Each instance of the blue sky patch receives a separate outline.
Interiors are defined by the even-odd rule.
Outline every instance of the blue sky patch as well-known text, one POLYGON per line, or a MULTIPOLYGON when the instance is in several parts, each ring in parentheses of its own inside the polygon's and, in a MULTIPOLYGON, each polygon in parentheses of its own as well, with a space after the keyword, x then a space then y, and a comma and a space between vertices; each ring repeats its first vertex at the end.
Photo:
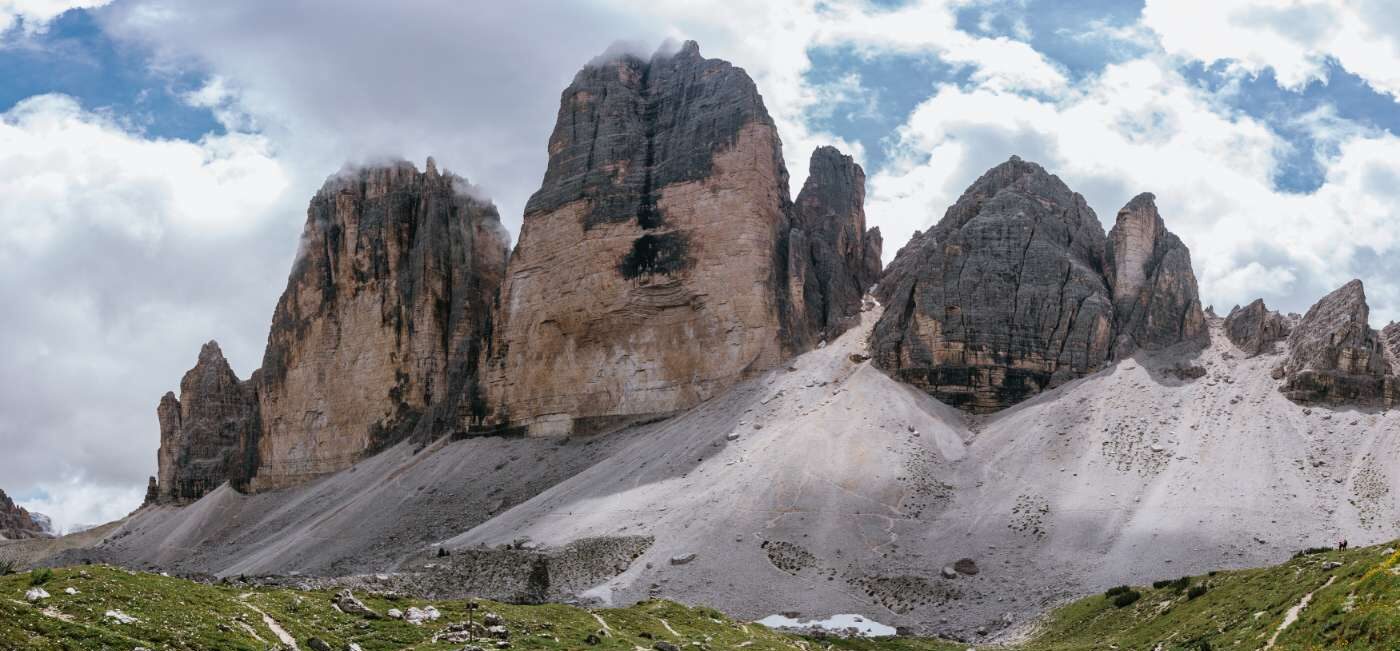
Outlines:
POLYGON ((115 41, 105 34, 89 12, 73 9, 52 21, 46 31, 32 36, 22 36, 18 27, 12 28, 0 47, 0 110, 8 110, 24 98, 49 93, 62 93, 75 97, 85 109, 110 113, 128 127, 151 137, 195 140, 207 133, 221 134, 224 130, 209 110, 190 106, 180 99, 180 94, 200 88, 204 81, 201 76, 188 73, 160 74, 152 72, 147 64, 149 53, 115 41))
POLYGON ((1085 0, 1069 3, 1052 0, 1023 0, 1019 2, 975 4, 962 7, 956 13, 957 28, 973 35, 987 37, 1003 37, 1028 43, 1045 57, 1063 67, 1071 79, 1079 79, 1101 71, 1108 65, 1137 57, 1150 49, 1145 45, 1117 37, 1114 32, 1128 27, 1137 22, 1145 4, 1144 0, 1085 0))

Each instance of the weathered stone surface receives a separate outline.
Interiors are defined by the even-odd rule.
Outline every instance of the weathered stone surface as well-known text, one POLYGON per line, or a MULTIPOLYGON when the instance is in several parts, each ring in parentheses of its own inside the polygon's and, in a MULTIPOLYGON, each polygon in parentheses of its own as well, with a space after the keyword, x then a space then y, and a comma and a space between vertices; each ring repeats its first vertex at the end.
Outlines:
POLYGON ((873 333, 871 345, 878 364, 899 379, 920 388, 947 403, 975 412, 989 412, 1008 406, 1045 389, 1098 370, 1108 359, 1113 341, 1114 304, 1103 273, 1105 238, 1102 227, 1084 199, 1040 166, 1014 158, 979 177, 931 231, 919 235, 901 250, 877 291, 887 306, 873 333))
POLYGON ((1381 329, 1381 338, 1387 355, 1386 358, 1390 365, 1393 372, 1400 368, 1400 322, 1396 322, 1392 321, 1381 329))
POLYGON ((1250 357, 1274 351, 1276 342, 1285 340, 1292 331, 1289 320, 1277 312, 1269 311, 1262 299, 1257 299, 1243 307, 1235 306, 1224 320, 1224 332, 1230 340, 1250 357))
POLYGON ((49 535, 45 527, 40 524, 30 512, 15 503, 0 489, 0 538, 9 540, 48 537, 49 535))
POLYGON ((310 203, 299 255, 275 312, 258 387, 263 428, 245 463, 256 471, 251 485, 256 489, 286 485, 345 468, 367 454, 415 432, 436 433, 454 428, 484 409, 475 376, 507 258, 508 239, 495 208, 460 177, 439 172, 431 158, 424 173, 406 161, 349 170, 330 178, 310 203))
POLYGON ((1105 253, 1107 278, 1114 300, 1116 341, 1114 351, 1115 357, 1128 357, 1137 348, 1158 349, 1184 342, 1207 343, 1208 333, 1188 250, 1178 237, 1167 230, 1150 192, 1135 197, 1119 211, 1114 227, 1109 232, 1105 253))
POLYGON ((1308 310, 1288 338, 1289 354, 1277 369, 1285 381, 1280 389, 1289 399, 1306 404, 1350 404, 1366 406, 1389 406, 1395 404, 1400 395, 1380 334, 1368 326, 1369 309, 1361 280, 1353 280, 1323 298, 1308 310))
POLYGON ((833 338, 858 321, 863 296, 880 278, 882 240, 878 228, 866 229, 863 209, 865 178, 862 168, 849 156, 827 145, 814 150, 810 161, 809 174, 795 203, 793 227, 789 237, 789 278, 793 309, 801 315, 792 337, 807 347, 820 340, 833 338))
POLYGON ((158 473, 156 501, 163 503, 181 503, 196 500, 231 478, 235 467, 242 464, 243 443, 255 437, 260 426, 257 392, 253 382, 241 382, 229 365, 216 342, 210 341, 202 347, 196 365, 181 379, 179 399, 172 393, 165 394, 156 409, 162 437, 158 454, 158 473))
POLYGON ((521 233, 502 292, 500 319, 490 370, 489 401, 496 410, 482 426, 520 428, 534 434, 584 432, 672 413, 717 394, 751 371, 766 369, 800 346, 798 311, 790 305, 787 252, 792 209, 777 131, 752 81, 744 71, 723 61, 703 58, 692 41, 673 54, 657 54, 647 61, 628 55, 594 62, 580 71, 562 96, 556 127, 549 141, 550 160, 542 186, 527 204, 521 233))

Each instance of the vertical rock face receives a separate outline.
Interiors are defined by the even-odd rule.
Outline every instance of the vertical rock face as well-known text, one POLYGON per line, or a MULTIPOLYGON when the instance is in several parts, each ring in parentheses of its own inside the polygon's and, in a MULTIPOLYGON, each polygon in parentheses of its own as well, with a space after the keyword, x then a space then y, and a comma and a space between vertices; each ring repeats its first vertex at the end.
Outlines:
POLYGON ((475 374, 491 324, 491 309, 504 273, 508 241, 495 207, 458 176, 440 173, 430 158, 425 173, 405 162, 356 169, 331 177, 311 201, 298 257, 275 312, 259 382, 262 428, 253 445, 246 446, 245 465, 254 469, 253 488, 274 488, 345 468, 369 452, 404 438, 418 428, 450 427, 483 410, 475 374))
POLYGON ((877 293, 888 304, 871 337, 876 362, 899 379, 919 387, 943 401, 973 412, 990 412, 1015 403, 1045 389, 1100 369, 1108 359, 1113 341, 1114 304, 1104 274, 1105 237, 1100 223, 1083 198, 1041 167, 1015 157, 981 176, 947 212, 935 228, 918 236, 901 250, 877 293))
MULTIPOLYGON (((35 519, 36 514, 32 514, 12 501, 4 492, 0 489, 0 538, 9 540, 45 537, 49 535, 47 528, 35 519)), ((41 520, 44 516, 38 516, 41 520)))
POLYGON ((197 363, 182 379, 179 399, 172 393, 165 394, 156 409, 161 432, 155 500, 164 503, 182 503, 196 500, 231 478, 242 461, 243 444, 256 436, 260 426, 257 393, 253 383, 240 381, 230 367, 217 343, 211 341, 202 346, 197 363))
POLYGON ((1158 349, 1186 341, 1206 342, 1207 330, 1188 250, 1178 237, 1167 230, 1150 193, 1143 193, 1134 198, 1118 213, 1115 225, 1109 232, 1106 249, 1106 270, 1115 310, 1117 339, 1114 352, 1117 357, 1126 357, 1138 348, 1158 349))
POLYGON ((527 203, 522 230, 502 292, 499 326, 490 371, 490 401, 496 409, 484 425, 519 427, 537 435, 582 432, 674 412, 717 394, 748 372, 771 366, 800 345, 801 313, 789 302, 788 241, 792 210, 778 135, 753 83, 742 69, 701 56, 695 43, 687 42, 677 53, 644 60, 630 56, 594 62, 580 71, 562 97, 543 185, 527 203))
POLYGON ((1390 364, 1393 371, 1400 368, 1400 322, 1391 322, 1381 329, 1381 338, 1387 354, 1387 360, 1390 364))
POLYGON ((1289 354, 1275 372, 1285 378, 1281 390, 1288 398, 1303 403, 1390 406, 1400 397, 1400 387, 1396 384, 1381 336, 1368 325, 1369 310, 1361 280, 1353 280, 1323 298, 1308 310, 1288 337, 1289 354))
POLYGON ((1276 343, 1287 338, 1291 330, 1290 322, 1280 313, 1268 310, 1262 299, 1257 299, 1246 306, 1233 308, 1224 321, 1224 331, 1228 338, 1250 357, 1273 351, 1276 343))
POLYGON ((834 147, 816 148, 811 157, 809 174, 795 202, 793 228, 789 236, 789 277, 793 308, 802 314, 801 327, 793 335, 806 345, 840 334, 857 320, 864 295, 880 278, 882 241, 878 228, 866 229, 863 209, 865 176, 860 166, 834 147))

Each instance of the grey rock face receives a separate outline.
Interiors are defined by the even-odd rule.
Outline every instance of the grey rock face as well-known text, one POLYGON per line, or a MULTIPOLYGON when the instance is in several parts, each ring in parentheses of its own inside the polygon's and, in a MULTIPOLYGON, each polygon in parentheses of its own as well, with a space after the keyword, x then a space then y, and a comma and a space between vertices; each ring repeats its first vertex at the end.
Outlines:
POLYGON ((156 501, 163 503, 183 503, 198 499, 229 479, 241 461, 242 445, 255 436, 260 423, 256 388, 252 382, 240 381, 229 365, 216 342, 210 341, 202 347, 196 364, 181 380, 179 400, 172 391, 161 399, 157 411, 161 434, 156 501))
POLYGON ((834 338, 858 320, 863 296, 880 278, 882 240, 878 228, 866 229, 864 212, 865 176, 862 167, 833 147, 816 148, 811 157, 809 174, 794 206, 793 228, 789 237, 789 274, 794 307, 806 315, 798 338, 810 345, 817 340, 834 338))
POLYGON ((1400 322, 1391 322, 1381 329, 1381 338, 1387 354, 1387 360, 1390 364, 1393 371, 1400 368, 1400 322))
POLYGON ((1014 158, 981 176, 947 212, 936 228, 919 235, 901 250, 877 291, 887 306, 873 333, 871 344, 877 364, 895 376, 954 406, 980 413, 1004 408, 1043 390, 1100 369, 1109 357, 1113 340, 1114 305, 1103 273, 1105 238, 1101 225, 1083 198, 1038 165, 1014 158))
POLYGON ((1205 344, 1208 333, 1187 248, 1176 235, 1167 230, 1150 193, 1143 193, 1133 199, 1119 211, 1115 225, 1109 232, 1106 249, 1106 274, 1113 297, 1116 317, 1115 330, 1117 334, 1114 355, 1120 358, 1129 356, 1137 348, 1158 349, 1188 341, 1205 344))
POLYGON ((1233 308, 1224 321, 1224 331, 1228 338, 1250 357, 1273 351, 1276 342, 1285 340, 1292 330, 1289 320, 1277 312, 1269 311, 1262 299, 1257 299, 1246 306, 1233 308))
POLYGON ((1289 354, 1277 370, 1285 380, 1280 390, 1291 400, 1306 404, 1353 404, 1367 406, 1391 406, 1400 395, 1380 334, 1368 326, 1369 309, 1361 280, 1353 280, 1323 298, 1308 310, 1288 338, 1289 354))

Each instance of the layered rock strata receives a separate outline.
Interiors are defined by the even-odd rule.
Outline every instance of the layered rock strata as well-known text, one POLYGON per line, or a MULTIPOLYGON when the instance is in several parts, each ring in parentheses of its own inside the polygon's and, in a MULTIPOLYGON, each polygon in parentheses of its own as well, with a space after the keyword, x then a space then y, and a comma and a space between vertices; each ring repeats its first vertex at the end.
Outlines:
POLYGON ((1154 194, 1144 193, 1134 198, 1118 213, 1115 225, 1108 234, 1105 253, 1106 273, 1114 304, 1116 340, 1114 354, 1120 358, 1131 355, 1137 348, 1158 349, 1188 341, 1206 344, 1207 330, 1188 249, 1177 236, 1167 230, 1156 206, 1154 194))
POLYGON ((1274 351, 1276 343, 1287 339, 1291 331, 1290 321, 1280 313, 1269 310, 1262 299, 1257 299, 1243 307, 1235 306, 1224 320, 1224 332, 1230 340, 1250 357, 1274 351))
POLYGON ((1400 386, 1391 372, 1392 368, 1381 335, 1368 325, 1369 310, 1361 280, 1353 280, 1323 298, 1310 308, 1288 337, 1288 355, 1274 372, 1284 380, 1280 389, 1289 399, 1306 404, 1346 404, 1387 407, 1395 404, 1400 397, 1400 386))
POLYGON ((877 364, 903 381, 920 388, 944 402, 977 413, 993 411, 1025 399, 1045 389, 1100 369, 1109 358, 1113 341, 1114 303, 1103 273, 1105 237, 1097 218, 1084 199, 1038 165, 1014 157, 984 174, 959 199, 932 230, 918 235, 902 251, 879 288, 887 304, 870 342, 877 364))

